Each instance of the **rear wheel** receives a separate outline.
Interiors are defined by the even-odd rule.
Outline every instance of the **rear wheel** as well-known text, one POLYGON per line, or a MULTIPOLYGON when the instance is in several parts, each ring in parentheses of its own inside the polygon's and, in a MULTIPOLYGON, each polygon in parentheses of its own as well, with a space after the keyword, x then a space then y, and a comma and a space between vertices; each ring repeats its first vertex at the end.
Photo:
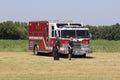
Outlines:
POLYGON ((38 49, 36 45, 34 48, 34 52, 33 50, 34 54, 34 55, 38 55, 38 49))

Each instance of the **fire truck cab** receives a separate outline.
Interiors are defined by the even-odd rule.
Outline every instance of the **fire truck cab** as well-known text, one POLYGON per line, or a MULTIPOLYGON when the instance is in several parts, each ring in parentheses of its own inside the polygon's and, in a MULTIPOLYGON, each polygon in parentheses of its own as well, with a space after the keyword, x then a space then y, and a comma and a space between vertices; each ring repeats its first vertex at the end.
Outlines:
POLYGON ((56 37, 59 37, 61 45, 60 48, 60 53, 64 54, 68 54, 68 47, 67 45, 70 38, 71 37, 73 37, 74 48, 73 49, 73 55, 82 55, 86 56, 87 53, 91 53, 92 51, 92 49, 90 47, 90 37, 89 30, 86 26, 85 28, 82 24, 76 22, 70 21, 33 21, 29 22, 29 48, 31 51, 32 49, 35 55, 36 55, 39 53, 37 52, 52 53, 52 48, 56 39, 56 37))

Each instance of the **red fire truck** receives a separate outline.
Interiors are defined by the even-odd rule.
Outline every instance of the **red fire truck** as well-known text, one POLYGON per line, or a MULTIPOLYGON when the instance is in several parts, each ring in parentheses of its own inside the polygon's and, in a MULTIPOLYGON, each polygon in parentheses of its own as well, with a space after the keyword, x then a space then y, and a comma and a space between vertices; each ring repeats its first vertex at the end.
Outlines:
POLYGON ((73 55, 81 55, 86 56, 87 53, 91 53, 92 51, 92 49, 90 47, 90 35, 88 30, 90 30, 86 27, 85 27, 81 24, 76 22, 70 21, 33 21, 29 22, 29 48, 31 51, 32 49, 35 55, 39 54, 38 53, 38 52, 51 53, 52 53, 52 48, 54 43, 56 39, 56 37, 59 37, 61 45, 60 49, 60 53, 64 54, 68 54, 68 47, 67 45, 70 37, 73 37, 74 48, 73 51, 73 55))

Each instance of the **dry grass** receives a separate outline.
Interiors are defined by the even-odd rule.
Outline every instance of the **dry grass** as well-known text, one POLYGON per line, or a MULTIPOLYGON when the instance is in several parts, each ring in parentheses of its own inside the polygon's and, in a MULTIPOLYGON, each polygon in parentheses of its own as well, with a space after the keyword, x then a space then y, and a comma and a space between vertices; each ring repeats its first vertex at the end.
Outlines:
POLYGON ((72 60, 70 61, 66 58, 60 58, 60 61, 53 61, 53 58, 50 56, 35 56, 30 52, 0 52, 0 80, 120 80, 120 53, 95 53, 87 55, 89 57, 85 58, 72 58, 72 60))

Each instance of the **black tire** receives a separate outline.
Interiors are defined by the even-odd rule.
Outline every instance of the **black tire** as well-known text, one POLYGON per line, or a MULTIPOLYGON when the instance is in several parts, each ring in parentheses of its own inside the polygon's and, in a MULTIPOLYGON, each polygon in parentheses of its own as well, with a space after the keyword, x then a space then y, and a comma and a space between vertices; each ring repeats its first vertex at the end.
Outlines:
POLYGON ((34 52, 33 50, 34 54, 34 55, 38 55, 38 49, 36 45, 34 48, 34 52))
POLYGON ((85 58, 86 56, 86 54, 81 55, 85 58))

